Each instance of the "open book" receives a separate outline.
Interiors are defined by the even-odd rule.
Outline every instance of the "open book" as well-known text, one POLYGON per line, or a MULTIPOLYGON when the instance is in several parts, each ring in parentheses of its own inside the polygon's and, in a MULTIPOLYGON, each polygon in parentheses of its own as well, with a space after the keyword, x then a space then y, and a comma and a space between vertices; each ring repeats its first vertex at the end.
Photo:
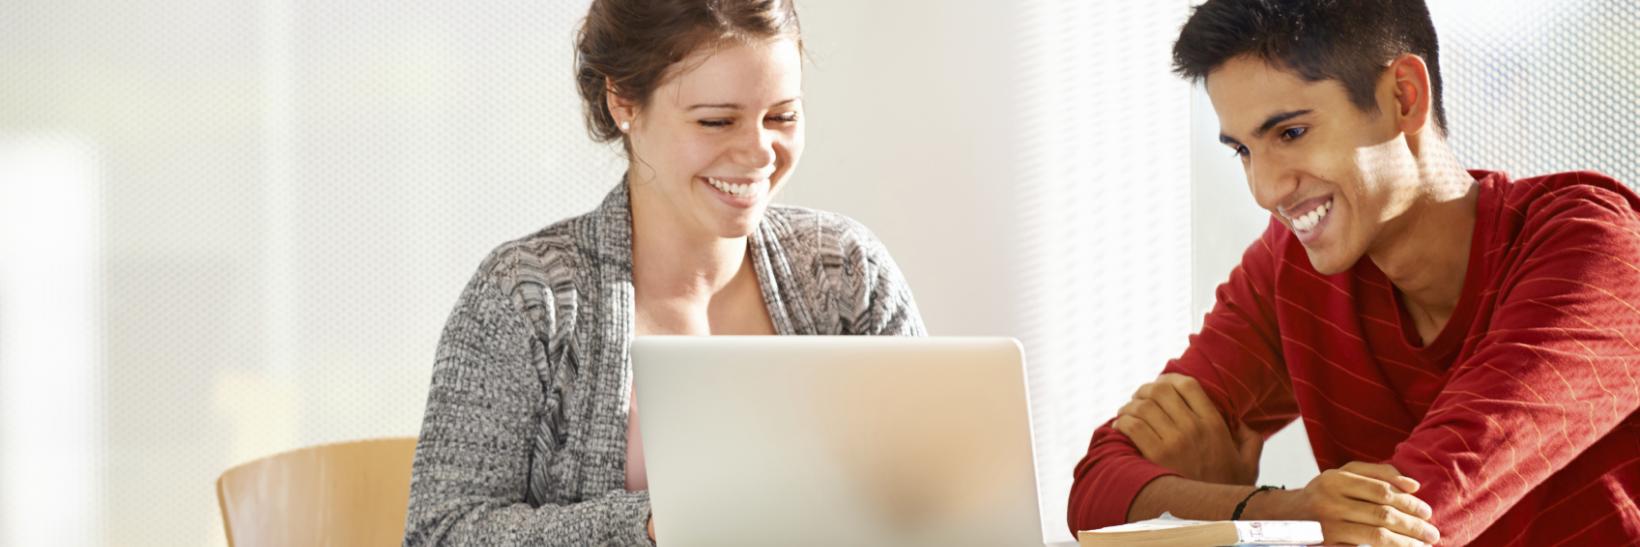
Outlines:
POLYGON ((1233 545, 1310 545, 1322 543, 1323 537, 1320 523, 1312 521, 1202 521, 1178 519, 1165 513, 1159 518, 1093 530, 1078 532, 1080 547, 1127 546, 1183 547, 1209 547, 1233 545))

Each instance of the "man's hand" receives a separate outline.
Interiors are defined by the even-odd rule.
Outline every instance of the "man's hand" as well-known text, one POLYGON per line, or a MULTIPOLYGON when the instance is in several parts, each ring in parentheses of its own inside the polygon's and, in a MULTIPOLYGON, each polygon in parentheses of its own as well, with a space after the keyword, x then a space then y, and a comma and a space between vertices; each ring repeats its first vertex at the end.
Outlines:
POLYGON ((651 543, 655 542, 655 533, 652 514, 648 517, 647 528, 648 537, 651 543))
POLYGON ((1323 472, 1302 489, 1261 494, 1250 500, 1246 514, 1255 519, 1313 520, 1321 522, 1325 541, 1329 544, 1370 545, 1377 547, 1407 547, 1429 545, 1439 541, 1440 533, 1428 520, 1433 516, 1431 506, 1413 495, 1419 488, 1417 481, 1401 475, 1392 465, 1352 462, 1340 468, 1323 472))
POLYGON ((1156 381, 1140 387, 1129 403, 1120 409, 1114 427, 1132 440, 1144 457, 1157 464, 1175 471, 1192 480, 1223 484, 1253 485, 1256 479, 1263 442, 1262 435, 1241 424, 1232 432, 1219 412, 1195 379, 1181 374, 1163 374, 1156 381))

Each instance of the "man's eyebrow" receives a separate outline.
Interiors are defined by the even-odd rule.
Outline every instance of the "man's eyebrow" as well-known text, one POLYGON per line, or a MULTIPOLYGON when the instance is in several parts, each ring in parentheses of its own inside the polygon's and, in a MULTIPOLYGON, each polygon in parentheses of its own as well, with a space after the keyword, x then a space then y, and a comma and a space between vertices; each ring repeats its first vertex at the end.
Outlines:
POLYGON ((1267 117, 1263 123, 1256 129, 1252 133, 1255 138, 1260 137, 1278 124, 1293 118, 1311 113, 1313 110, 1305 109, 1303 110, 1289 111, 1277 113, 1267 117))
POLYGON ((1218 140, 1223 144, 1233 146, 1240 146, 1241 143, 1235 139, 1221 132, 1218 136, 1218 140))

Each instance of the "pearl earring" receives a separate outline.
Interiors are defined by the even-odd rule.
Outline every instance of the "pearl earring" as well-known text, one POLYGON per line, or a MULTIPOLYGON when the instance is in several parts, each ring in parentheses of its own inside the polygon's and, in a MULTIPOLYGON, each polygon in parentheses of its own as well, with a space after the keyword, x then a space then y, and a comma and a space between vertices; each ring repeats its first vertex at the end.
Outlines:
POLYGON ((620 131, 624 133, 629 132, 630 128, 630 121, 622 121, 619 125, 620 131))

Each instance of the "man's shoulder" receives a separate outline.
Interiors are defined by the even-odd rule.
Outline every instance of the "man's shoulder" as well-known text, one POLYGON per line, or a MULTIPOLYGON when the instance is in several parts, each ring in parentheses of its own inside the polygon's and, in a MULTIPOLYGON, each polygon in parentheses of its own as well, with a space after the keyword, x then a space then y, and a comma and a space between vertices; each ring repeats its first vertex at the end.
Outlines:
POLYGON ((1510 213, 1538 224, 1553 221, 1589 217, 1634 218, 1640 210, 1640 198, 1631 188, 1611 177, 1594 171, 1571 171, 1521 179, 1501 184, 1502 206, 1510 213))
MULTIPOLYGON (((1542 274, 1561 277, 1586 271, 1598 264, 1614 260, 1627 264, 1640 264, 1640 197, 1631 189, 1608 176, 1589 171, 1575 171, 1522 179, 1497 185, 1499 193, 1489 244, 1500 263, 1494 267, 1500 272, 1528 269, 1542 274)), ((1519 279, 1518 275, 1511 274, 1504 277, 1519 279)))

